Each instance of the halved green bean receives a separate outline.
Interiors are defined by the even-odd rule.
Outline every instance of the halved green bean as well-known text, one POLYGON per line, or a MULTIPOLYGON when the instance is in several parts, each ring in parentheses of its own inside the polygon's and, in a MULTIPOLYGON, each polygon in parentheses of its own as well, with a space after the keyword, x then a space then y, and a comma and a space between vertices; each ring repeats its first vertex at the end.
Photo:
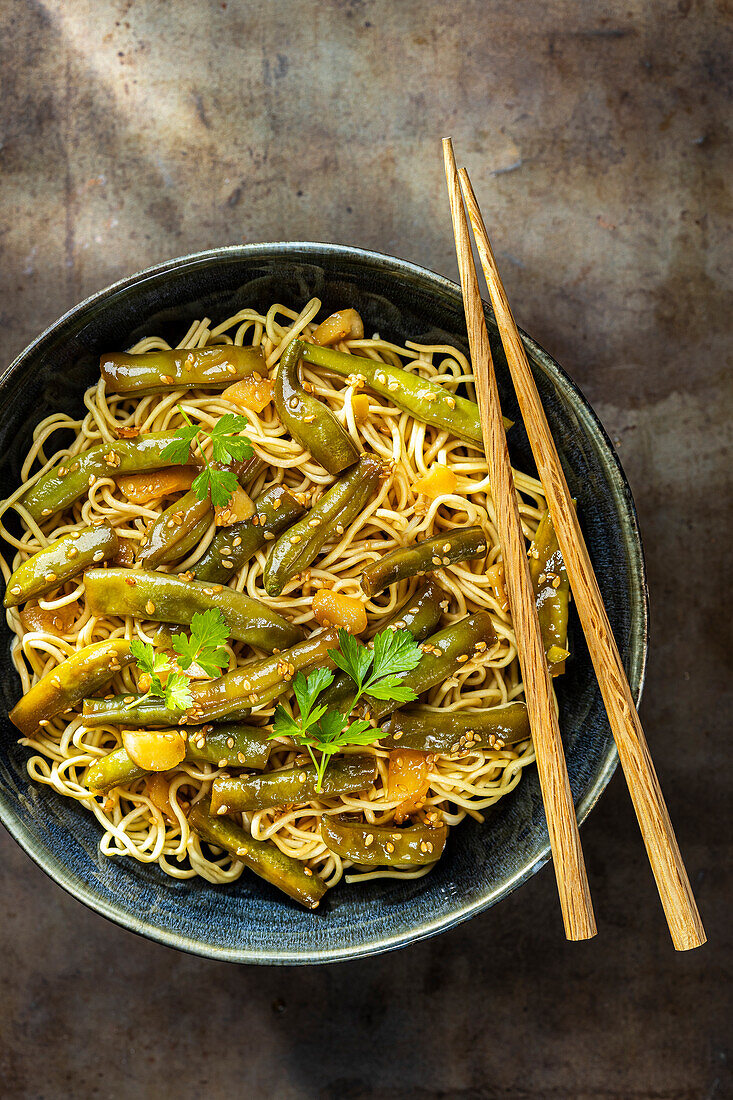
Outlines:
MULTIPOLYGON (((381 629, 408 629, 416 641, 421 642, 434 631, 440 620, 442 612, 448 609, 448 595, 431 580, 427 580, 415 592, 394 614, 381 629)), ((355 695, 355 686, 353 680, 345 672, 338 672, 331 684, 319 697, 319 701, 332 709, 340 709, 355 695)))
POLYGON ((434 753, 460 754, 479 749, 500 748, 527 740, 531 737, 525 702, 513 702, 479 711, 440 711, 417 708, 394 712, 384 726, 380 744, 387 748, 405 748, 434 753))
POLYGON ((298 375, 298 367, 302 345, 300 341, 292 341, 279 362, 274 391, 274 398, 278 414, 292 436, 319 463, 330 473, 335 475, 357 462, 359 457, 359 451, 346 430, 327 406, 303 388, 298 375))
MULTIPOLYGON (((228 724, 215 727, 207 726, 189 729, 186 744, 186 760, 197 763, 204 762, 219 767, 231 766, 261 769, 265 767, 272 747, 267 730, 238 724, 228 724)), ((149 773, 134 763, 124 748, 120 747, 94 762, 86 776, 86 786, 95 793, 103 793, 116 786, 127 784, 149 773)))
POLYGON ((139 619, 182 624, 190 623, 195 613, 215 607, 221 611, 233 638, 267 651, 291 646, 303 637, 303 630, 256 600, 230 588, 196 581, 182 580, 179 576, 120 568, 87 571, 84 580, 88 606, 94 613, 121 616, 130 615, 139 619))
POLYGON ((311 764, 281 769, 258 776, 220 776, 214 781, 211 798, 212 812, 219 814, 243 811, 247 812, 300 803, 347 794, 353 794, 371 787, 377 775, 376 757, 367 755, 332 758, 323 777, 321 790, 317 791, 318 776, 315 766, 311 764))
POLYGON ((405 868, 429 864, 438 860, 443 853, 449 829, 445 825, 432 828, 421 824, 403 828, 388 826, 378 826, 346 821, 336 816, 324 815, 321 820, 321 837, 330 851, 361 866, 369 867, 384 866, 405 868))
POLYGON ((290 684, 297 671, 307 673, 318 667, 334 668, 328 651, 338 645, 338 635, 336 629, 327 629, 316 633, 279 654, 240 667, 218 678, 191 687, 194 701, 188 712, 188 722, 215 721, 231 715, 234 710, 239 714, 243 706, 255 707, 267 705, 290 688, 290 684))
POLYGON ((17 568, 8 580, 4 600, 4 607, 17 606, 32 597, 38 597, 56 589, 91 566, 113 558, 118 551, 119 543, 115 530, 105 523, 97 527, 86 527, 63 536, 30 557, 17 568))
MULTIPOLYGON (((424 655, 414 669, 400 676, 401 683, 411 688, 418 696, 436 686, 461 669, 466 661, 494 644, 496 636, 489 612, 479 611, 455 623, 430 637, 422 645, 424 655)), ((366 695, 357 708, 360 712, 378 720, 397 709, 399 705, 395 700, 378 700, 366 695)))
POLYGON ((263 354, 259 348, 228 345, 212 345, 205 348, 158 350, 138 354, 114 352, 102 355, 100 359, 100 371, 108 392, 120 394, 133 394, 137 397, 146 394, 163 392, 182 387, 224 389, 231 384, 255 373, 266 374, 266 366, 263 354))
POLYGON ((437 536, 391 551, 364 568, 361 575, 361 587, 368 596, 377 594, 390 585, 404 579, 462 561, 482 557, 486 552, 486 537, 479 526, 456 528, 445 534, 437 536))
POLYGON ((305 508, 286 487, 280 485, 268 488, 255 501, 255 514, 248 519, 225 528, 218 529, 205 553, 192 569, 197 579, 224 584, 249 559, 267 543, 266 534, 277 535, 288 528, 305 512, 305 508))
POLYGON ((565 671, 565 662, 568 656, 567 641, 570 590, 569 581, 549 510, 542 517, 529 551, 529 562, 541 632, 550 671, 553 677, 560 675, 565 671))
MULTIPOLYGON (((141 693, 129 693, 108 698, 85 698, 82 711, 84 725, 89 728, 97 728, 103 726, 117 726, 149 728, 164 727, 175 725, 185 725, 195 720, 187 718, 186 713, 168 709, 165 705, 162 697, 146 697, 141 693)), ((232 721, 244 718, 250 713, 251 705, 245 700, 239 705, 232 704, 227 713, 227 719, 232 721)))
POLYGON ((269 554, 263 576, 265 590, 272 596, 279 595, 287 582, 294 576, 306 569, 316 558, 328 540, 339 537, 362 510, 375 491, 384 472, 382 462, 373 455, 364 454, 356 465, 331 486, 308 513, 274 542, 269 554))
POLYGON ((189 541, 192 547, 205 533, 213 516, 213 509, 207 496, 201 501, 192 488, 161 513, 148 529, 146 536, 137 553, 137 557, 148 565, 171 564, 182 559, 187 554, 189 541))
MULTIPOLYGON (((392 404, 416 419, 445 430, 462 439, 481 445, 483 436, 477 404, 461 396, 452 394, 443 386, 393 365, 315 345, 303 343, 299 351, 300 358, 312 365, 322 367, 342 376, 360 378, 374 392, 385 398, 392 404)), ((505 427, 510 427, 512 422, 505 419, 505 427)))
POLYGON ((311 873, 303 863, 287 855, 269 841, 257 841, 246 831, 226 817, 216 817, 211 814, 209 806, 203 803, 195 803, 189 812, 188 819, 191 827, 205 842, 224 849, 258 875, 307 908, 316 909, 326 890, 326 885, 320 877, 311 873))
POLYGON ((19 501, 37 522, 72 504, 86 494, 95 481, 101 478, 116 478, 122 475, 158 469, 170 466, 170 460, 162 458, 162 453, 175 436, 174 431, 144 435, 131 439, 99 444, 76 456, 63 459, 59 464, 48 471, 21 497, 19 501))
POLYGON ((103 687, 124 667, 133 661, 127 640, 116 638, 92 644, 76 652, 43 676, 20 700, 10 712, 10 720, 27 736, 34 734, 39 726, 62 712, 73 708, 87 696, 103 687))

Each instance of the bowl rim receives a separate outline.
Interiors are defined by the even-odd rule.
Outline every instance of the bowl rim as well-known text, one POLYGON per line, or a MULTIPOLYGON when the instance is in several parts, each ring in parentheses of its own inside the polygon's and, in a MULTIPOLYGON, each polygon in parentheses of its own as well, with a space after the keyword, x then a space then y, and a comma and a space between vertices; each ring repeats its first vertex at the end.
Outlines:
MULTIPOLYGON (((308 955, 288 950, 262 952, 248 948, 221 947, 146 923, 146 919, 124 911, 96 895, 85 883, 78 880, 17 815, 8 792, 0 784, 0 821, 18 844, 51 880, 80 902, 118 926, 169 947, 218 961, 271 965, 308 965, 347 961, 394 950, 446 931, 482 912, 514 891, 550 861, 549 841, 534 859, 495 889, 441 917, 424 921, 418 926, 369 940, 357 946, 310 950, 308 955)), ((112 294, 177 269, 228 257, 292 257, 320 252, 341 259, 358 258, 366 262, 390 265, 393 270, 428 280, 435 287, 460 298, 460 286, 434 270, 390 254, 338 243, 305 241, 268 241, 209 248, 162 261, 118 280, 89 295, 44 328, 0 373, 0 392, 36 349, 64 323, 112 294)), ((635 504, 628 480, 609 436, 584 393, 554 358, 520 327, 519 331, 525 346, 542 365, 582 421, 584 430, 594 435, 610 462, 615 494, 629 524, 627 543, 632 552, 630 565, 637 578, 640 601, 635 624, 638 652, 632 693, 638 707, 645 680, 648 651, 649 599, 645 560, 635 504)), ((612 740, 601 770, 575 809, 581 826, 608 784, 618 764, 617 748, 612 740)))

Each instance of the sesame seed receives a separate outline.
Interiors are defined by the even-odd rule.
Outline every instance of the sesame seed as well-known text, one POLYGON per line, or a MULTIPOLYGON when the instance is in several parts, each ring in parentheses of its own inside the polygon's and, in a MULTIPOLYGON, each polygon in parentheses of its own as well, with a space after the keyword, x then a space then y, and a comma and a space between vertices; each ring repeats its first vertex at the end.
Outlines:
POLYGON ((20 585, 13 585, 10 590, 13 595, 15 595, 20 594, 21 590, 22 590, 20 585))
MULTIPOLYGON (((241 537, 237 536, 233 541, 233 547, 236 548, 240 546, 242 542, 241 537)), ((259 517, 255 516, 253 519, 253 523, 259 517)))
POLYGON ((228 736, 226 743, 228 748, 232 749, 234 747, 235 741, 234 743, 234 738, 230 736, 229 738, 228 736))
POLYGON ((222 804, 216 811, 218 815, 223 815, 227 813, 228 811, 228 806, 224 804, 222 804))
POLYGON ((457 657, 457 660, 460 664, 469 660, 469 655, 467 654, 462 654, 457 657))
POLYGON ((374 835, 370 833, 365 838, 365 846, 367 847, 369 846, 373 843, 374 839, 374 835))
POLYGON ((93 557, 93 561, 96 562, 102 561, 104 558, 104 551, 100 549, 94 553, 93 557))
POLYGON ((175 382, 172 376, 165 374, 161 375, 161 381, 167 385, 171 385, 175 382))
POLYGON ((67 559, 73 559, 77 557, 79 552, 77 547, 73 546, 68 549, 67 554, 67 559))
POLYGON ((228 760, 225 756, 225 758, 220 759, 217 764, 218 768, 223 768, 227 766, 228 762, 228 760))
POLYGON ((395 848, 394 844, 388 841, 385 845, 385 850, 390 853, 394 852, 395 848))
POLYGON ((152 600, 148 600, 145 605, 145 609, 147 613, 151 615, 155 613, 156 607, 152 600))
POLYGON ((239 753, 238 751, 237 758, 238 762, 244 765, 246 762, 246 758, 245 754, 240 751, 239 753))
POLYGON ((52 583, 57 580, 57 575, 52 572, 48 572, 45 576, 45 581, 52 583))
POLYGON ((442 564, 444 565, 448 565, 452 562, 449 556, 444 556, 442 560, 442 564))
POLYGON ((95 474, 94 476, 93 474, 89 476, 88 483, 89 487, 93 486, 96 480, 95 474))
POLYGON ((431 563, 434 565, 439 566, 441 563, 441 559, 437 556, 433 556, 431 559, 431 563))
POLYGON ((298 535, 292 535, 289 540, 291 544, 296 544, 302 541, 302 537, 298 535))
POLYGON ((445 400, 447 405, 452 409, 455 408, 456 403, 454 398, 450 396, 446 396, 445 400))

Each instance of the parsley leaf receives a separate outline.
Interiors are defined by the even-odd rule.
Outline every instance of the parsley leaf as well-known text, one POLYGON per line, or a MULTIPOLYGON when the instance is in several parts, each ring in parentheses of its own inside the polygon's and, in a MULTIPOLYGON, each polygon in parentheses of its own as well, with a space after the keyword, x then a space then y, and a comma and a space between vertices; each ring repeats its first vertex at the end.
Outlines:
POLYGON ((231 470, 219 468, 235 461, 251 457, 254 453, 250 441, 241 435, 247 424, 247 417, 231 413, 222 415, 210 430, 200 425, 193 424, 180 403, 178 409, 186 423, 176 430, 175 437, 163 450, 162 457, 172 463, 185 464, 191 461, 191 451, 196 445, 204 464, 203 468, 191 484, 197 499, 203 501, 209 496, 214 507, 226 507, 239 484, 236 474, 231 470), (209 435, 212 441, 213 464, 208 460, 201 441, 201 435, 209 435))
POLYGON ((189 685, 188 679, 182 672, 173 672, 168 676, 163 693, 166 707, 171 710, 185 711, 192 703, 193 697, 189 685))
POLYGON ((234 434, 243 432, 247 425, 247 418, 238 414, 228 413, 220 417, 210 431, 213 457, 215 462, 226 464, 235 459, 250 458, 253 452, 249 440, 234 434))
POLYGON ((208 675, 212 677, 218 676, 228 663, 228 656, 224 647, 230 633, 225 618, 219 609, 211 608, 204 612, 194 614, 191 623, 191 633, 189 637, 184 634, 173 634, 171 641, 171 646, 177 656, 177 663, 181 669, 187 670, 195 663, 208 675))
POLYGON ((191 448, 198 435, 199 429, 193 424, 183 426, 177 430, 175 436, 162 451, 161 458, 176 464, 188 464, 191 460, 191 448))
POLYGON ((352 703, 352 708, 362 696, 367 694, 377 699, 393 699, 400 702, 412 701, 417 697, 412 689, 403 683, 400 676, 416 667, 422 656, 422 651, 409 630, 385 630, 375 636, 372 651, 341 628, 338 633, 339 637, 340 651, 329 650, 329 654, 334 661, 356 684, 356 693, 352 703))

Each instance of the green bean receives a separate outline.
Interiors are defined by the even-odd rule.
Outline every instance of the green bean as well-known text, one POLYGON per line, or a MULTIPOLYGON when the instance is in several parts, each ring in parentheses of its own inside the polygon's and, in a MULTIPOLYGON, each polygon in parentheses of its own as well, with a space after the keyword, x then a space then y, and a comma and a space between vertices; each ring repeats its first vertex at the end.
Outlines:
POLYGON ((328 541, 339 537, 362 510, 376 489, 384 471, 382 464, 375 456, 364 454, 356 465, 332 485, 309 512, 274 542, 269 554, 263 576, 265 590, 272 596, 279 595, 292 577, 306 569, 316 558, 328 541))
POLYGON ((255 499, 255 514, 248 519, 225 528, 218 529, 205 553, 193 568, 194 575, 200 580, 224 584, 247 561, 267 543, 266 535, 278 535, 304 514, 305 508, 285 486, 272 486, 255 499))
POLYGON ((121 616, 131 615, 139 619, 182 624, 190 623, 194 614, 217 607, 222 613, 233 638, 269 652, 292 645, 303 637, 303 631, 255 599, 227 587, 182 579, 178 576, 120 568, 87 571, 84 580, 88 606, 94 613, 121 616))
POLYGON ((26 692, 9 714, 10 719, 28 738, 36 733, 38 727, 57 715, 73 708, 88 695, 104 686, 124 667, 133 661, 128 641, 116 638, 92 644, 76 652, 46 674, 26 692))
POLYGON ((315 766, 311 764, 280 769, 258 776, 220 776, 214 781, 211 798, 212 812, 219 814, 243 811, 248 812, 323 799, 345 794, 353 794, 370 788, 377 776, 376 756, 362 755, 332 759, 323 777, 321 791, 317 790, 318 776, 315 766))
MULTIPOLYGON (((267 730, 238 724, 228 724, 216 727, 208 726, 189 729, 186 744, 186 761, 198 763, 209 763, 219 767, 229 766, 262 769, 266 765, 272 745, 267 736, 267 730)), ((127 784, 149 773, 134 763, 124 748, 120 747, 94 762, 86 776, 86 787, 95 793, 103 793, 117 786, 127 784)))
POLYGON ((410 546, 397 548, 364 568, 361 577, 361 585, 364 592, 370 596, 377 594, 390 585, 404 579, 462 561, 482 557, 486 552, 486 538, 481 528, 475 526, 467 528, 457 528, 445 533, 416 543, 410 546))
POLYGON ((148 565, 171 564, 181 560, 206 532, 213 517, 213 512, 208 495, 201 501, 192 488, 161 513, 148 529, 146 536, 137 553, 137 557, 148 565))
POLYGON ((333 662, 328 652, 339 644, 336 629, 321 630, 279 654, 240 667, 218 678, 192 687, 194 702, 188 713, 188 720, 192 722, 215 721, 231 715, 234 709, 239 714, 247 704, 251 707, 267 705, 290 688, 291 681, 298 671, 309 672, 318 667, 333 668, 333 662))
MULTIPOLYGON (((466 660, 490 647, 497 640, 489 612, 479 611, 457 622, 435 634, 422 644, 424 654, 419 663, 414 669, 400 676, 400 681, 419 695, 440 684, 462 668, 466 660)), ((378 720, 397 709, 399 705, 395 700, 378 700, 366 695, 357 708, 362 713, 378 720)))
POLYGON ((259 348, 223 344, 194 349, 155 350, 138 354, 117 352, 103 354, 100 359, 100 371, 108 393, 131 394, 136 397, 181 388, 209 388, 222 390, 231 384, 255 373, 266 374, 266 366, 263 354, 259 348))
POLYGON ((529 562, 543 642, 551 674, 554 678, 565 671, 565 662, 569 654, 567 647, 567 635, 569 611, 570 586, 562 555, 548 509, 542 517, 529 551, 529 562))
MULTIPOLYGON (((171 710, 166 707, 162 697, 151 696, 146 698, 142 693, 129 693, 108 698, 85 698, 82 711, 84 725, 88 728, 96 728, 104 726, 119 726, 149 728, 188 724, 189 720, 185 712, 171 710)), ((227 720, 233 721, 245 718, 251 710, 251 705, 246 700, 236 707, 233 703, 226 716, 227 720)))
POLYGON ((326 884, 299 861, 287 855, 269 841, 258 841, 230 819, 212 816, 207 804, 197 803, 191 807, 188 818, 191 828, 206 842, 225 850, 255 873, 307 908, 315 910, 326 891, 326 884))
POLYGON ((76 456, 64 458, 59 464, 48 471, 24 493, 19 502, 38 523, 56 512, 69 506, 86 494, 95 481, 101 478, 116 478, 122 475, 158 469, 170 466, 170 460, 162 458, 162 453, 175 436, 174 431, 144 435, 131 439, 99 444, 76 456))
POLYGON ((115 556, 120 545, 115 531, 106 523, 96 527, 85 527, 65 535, 31 556, 17 568, 8 580, 4 601, 4 607, 17 606, 32 597, 38 597, 58 588, 94 564, 98 564, 115 556))
MULTIPOLYGON (((299 353, 301 358, 312 365, 324 368, 342 376, 360 379, 373 391, 415 419, 447 431, 461 439, 481 445, 483 437, 477 404, 461 396, 452 394, 443 386, 393 365, 311 344, 302 344, 299 353)), ((505 427, 510 427, 512 422, 505 419, 505 427)))
POLYGON ((403 828, 391 826, 379 826, 346 821, 338 817, 324 815, 321 820, 321 837, 330 851, 360 866, 369 867, 383 866, 404 868, 427 865, 438 860, 444 849, 448 833, 447 826, 430 827, 421 824, 403 828))
MULTIPOLYGON (((202 500, 192 488, 162 512, 149 528, 144 541, 138 552, 138 558, 149 565, 172 564, 185 558, 202 539, 215 516, 208 493, 202 500)), ((265 463, 255 455, 247 459, 233 462, 225 466, 219 463, 211 464, 221 470, 227 469, 236 474, 243 488, 258 475, 265 463)))
POLYGON ((477 711, 440 711, 415 708, 393 713, 383 728, 383 735, 379 743, 386 748, 404 748, 433 753, 450 754, 461 754, 479 749, 497 749, 529 739, 531 735, 525 702, 513 702, 477 711))
POLYGON ((293 340, 279 362, 274 392, 275 403, 280 418, 294 439, 319 463, 330 473, 335 475, 357 462, 359 457, 359 451, 349 435, 328 406, 306 391, 301 384, 298 373, 298 366, 302 344, 293 340))

